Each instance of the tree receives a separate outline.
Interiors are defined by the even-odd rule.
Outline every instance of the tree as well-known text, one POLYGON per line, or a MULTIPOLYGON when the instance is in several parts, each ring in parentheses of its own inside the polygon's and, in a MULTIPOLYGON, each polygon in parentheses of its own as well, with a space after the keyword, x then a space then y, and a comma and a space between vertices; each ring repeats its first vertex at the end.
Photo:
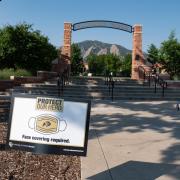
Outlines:
POLYGON ((118 76, 116 75, 119 74, 121 71, 122 61, 123 57, 112 54, 107 54, 105 60, 107 66, 106 67, 106 68, 108 72, 112 72, 114 76, 118 76))
POLYGON ((99 56, 94 54, 90 54, 87 58, 88 65, 89 67, 89 71, 93 73, 95 75, 104 75, 106 67, 106 64, 104 58, 106 57, 103 55, 99 55, 99 56))
POLYGON ((148 61, 154 65, 154 64, 158 62, 159 58, 159 51, 157 47, 153 44, 152 43, 149 47, 148 51, 147 49, 148 55, 148 61))
POLYGON ((173 32, 171 32, 169 37, 167 41, 162 42, 160 49, 160 56, 159 61, 162 65, 164 69, 168 72, 171 78, 174 78, 172 77, 180 75, 180 43, 175 36, 175 33, 173 32))
POLYGON ((81 51, 78 45, 76 44, 72 44, 71 47, 71 71, 73 75, 76 75, 83 72, 84 65, 83 64, 83 59, 81 55, 81 51))
POLYGON ((132 54, 128 54, 124 56, 124 60, 122 62, 122 71, 121 72, 123 76, 125 76, 129 77, 131 74, 132 60, 132 54))
POLYGON ((100 55, 96 55, 92 54, 90 55, 89 55, 87 59, 90 72, 94 73, 96 75, 105 75, 103 74, 108 73, 112 72, 115 77, 121 70, 122 61, 122 57, 112 54, 100 55))
POLYGON ((41 32, 37 30, 34 30, 31 25, 24 23, 23 24, 19 24, 15 26, 8 25, 1 29, 0 30, 0 67, 3 68, 12 68, 16 69, 21 68, 26 69, 30 71, 35 74, 37 70, 49 70, 51 67, 51 61, 57 57, 57 51, 55 47, 49 43, 49 42, 48 38, 41 34, 41 32))

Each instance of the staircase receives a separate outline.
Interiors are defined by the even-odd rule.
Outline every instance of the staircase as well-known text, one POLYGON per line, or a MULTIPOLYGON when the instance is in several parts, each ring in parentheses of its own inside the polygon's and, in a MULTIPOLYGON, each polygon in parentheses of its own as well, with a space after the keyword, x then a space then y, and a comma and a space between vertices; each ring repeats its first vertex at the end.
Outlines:
MULTIPOLYGON (((24 84, 20 86, 15 87, 13 90, 9 90, 9 92, 1 93, 0 96, 0 123, 5 122, 8 120, 10 104, 11 96, 11 92, 29 94, 42 96, 43 95, 59 97, 68 98, 89 99, 100 100, 112 100, 111 92, 106 84, 103 77, 73 77, 68 85, 64 87, 64 91, 59 95, 59 90, 57 86, 57 80, 52 81, 39 84, 24 84)), ((115 81, 113 101, 120 100, 165 100, 172 101, 170 100, 180 101, 180 88, 170 87, 166 88, 164 98, 162 95, 162 88, 157 86, 157 91, 158 92, 154 93, 154 86, 149 87, 145 82, 144 86, 141 81, 133 80, 129 78, 114 78, 115 81)))
MULTIPOLYGON (((153 84, 150 88, 147 84, 143 84, 141 81, 133 80, 129 78, 114 78, 115 82, 115 84, 113 94, 113 101, 126 99, 131 100, 180 100, 180 89, 178 88, 169 88, 165 89, 165 94, 163 98, 162 96, 162 88, 157 86, 157 90, 155 94, 154 92, 154 88, 153 84)), ((63 93, 61 92, 60 96, 63 97, 68 97, 81 99, 94 99, 99 100, 97 99, 106 100, 111 100, 111 92, 106 84, 103 77, 73 77, 70 82, 69 85, 65 86, 64 89, 63 93)), ((45 84, 25 84, 21 86, 17 87, 14 88, 13 92, 24 93, 42 95, 53 96, 57 96, 59 95, 59 91, 57 86, 57 82, 55 79, 54 81, 43 83, 45 84)))

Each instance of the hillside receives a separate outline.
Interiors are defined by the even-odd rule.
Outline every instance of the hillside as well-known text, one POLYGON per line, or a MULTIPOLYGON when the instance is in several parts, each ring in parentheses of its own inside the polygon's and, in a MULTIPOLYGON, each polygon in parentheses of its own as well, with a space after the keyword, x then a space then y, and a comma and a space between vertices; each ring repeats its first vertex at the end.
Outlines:
POLYGON ((129 53, 131 53, 131 50, 129 50, 122 46, 121 45, 113 44, 104 43, 96 40, 95 41, 87 40, 82 42, 76 43, 78 44, 80 48, 82 53, 83 59, 86 59, 87 56, 92 53, 98 55, 112 53, 117 55, 121 55, 123 56, 129 53))

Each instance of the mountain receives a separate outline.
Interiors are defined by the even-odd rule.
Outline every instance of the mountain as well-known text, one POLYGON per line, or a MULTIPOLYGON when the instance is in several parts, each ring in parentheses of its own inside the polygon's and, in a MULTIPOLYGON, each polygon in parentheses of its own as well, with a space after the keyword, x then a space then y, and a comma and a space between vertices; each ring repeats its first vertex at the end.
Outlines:
POLYGON ((92 53, 98 55, 106 54, 110 53, 118 55, 122 55, 123 56, 127 54, 132 52, 133 51, 129 50, 122 46, 121 45, 113 44, 104 43, 96 40, 95 41, 87 40, 85 41, 81 41, 83 42, 75 43, 80 47, 83 58, 84 59, 86 59, 87 56, 92 53))

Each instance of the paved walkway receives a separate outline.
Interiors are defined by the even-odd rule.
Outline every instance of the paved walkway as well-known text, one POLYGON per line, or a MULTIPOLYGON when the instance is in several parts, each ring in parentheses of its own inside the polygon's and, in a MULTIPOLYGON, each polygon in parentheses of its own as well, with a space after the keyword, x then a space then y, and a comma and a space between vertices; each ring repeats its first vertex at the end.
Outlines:
POLYGON ((180 111, 177 111, 175 107, 175 102, 159 101, 150 102, 146 101, 120 101, 116 102, 100 101, 93 101, 92 106, 91 119, 88 146, 88 152, 87 157, 81 158, 81 162, 82 180, 86 179, 95 180, 152 180, 156 179, 161 180, 180 180, 180 111))

